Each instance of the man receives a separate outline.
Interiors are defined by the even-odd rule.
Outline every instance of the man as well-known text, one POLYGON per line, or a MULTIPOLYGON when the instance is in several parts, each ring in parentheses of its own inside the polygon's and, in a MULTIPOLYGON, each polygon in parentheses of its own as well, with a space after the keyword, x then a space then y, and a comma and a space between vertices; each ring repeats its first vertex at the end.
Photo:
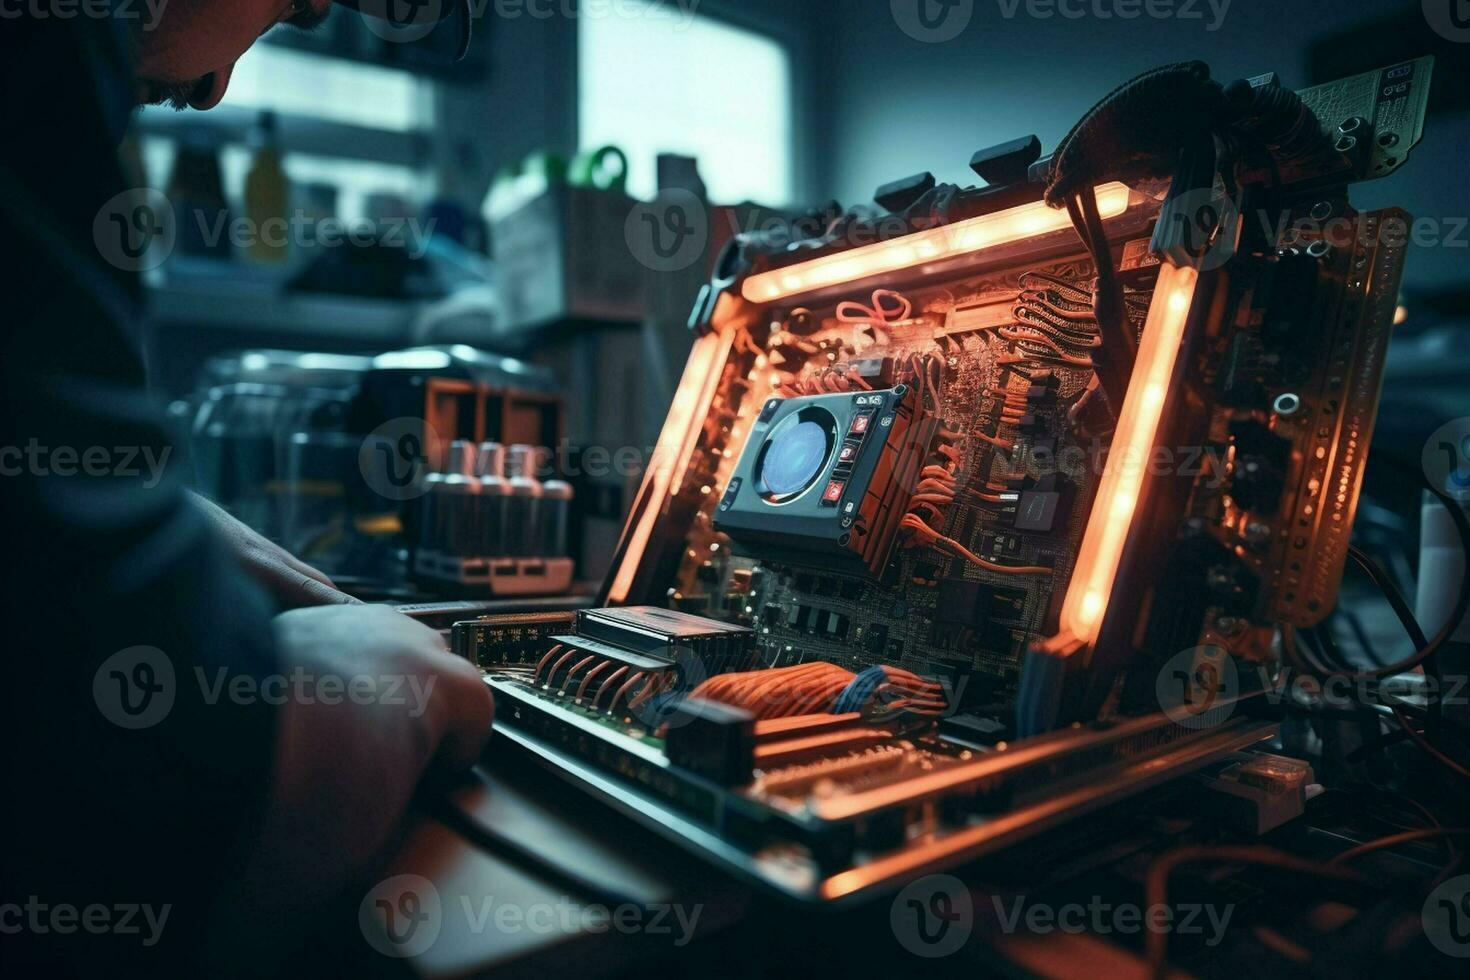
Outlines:
POLYGON ((49 6, 44 0, 0 21, 0 90, 4 153, 0 157, 0 258, 6 296, 0 317, 0 524, 10 573, 0 595, 0 627, 7 642, 3 866, 0 870, 0 974, 259 972, 286 963, 304 916, 364 879, 391 841, 424 775, 467 766, 479 755, 490 730, 492 701, 470 665, 446 653, 435 633, 389 610, 357 604, 324 577, 188 492, 178 466, 164 466, 161 480, 135 461, 170 459, 174 436, 143 384, 141 286, 99 258, 91 229, 106 201, 125 189, 114 151, 135 101, 163 101, 206 109, 224 96, 234 62, 261 34, 280 23, 309 27, 327 15, 326 0, 168 0, 151 31, 112 0, 49 6))

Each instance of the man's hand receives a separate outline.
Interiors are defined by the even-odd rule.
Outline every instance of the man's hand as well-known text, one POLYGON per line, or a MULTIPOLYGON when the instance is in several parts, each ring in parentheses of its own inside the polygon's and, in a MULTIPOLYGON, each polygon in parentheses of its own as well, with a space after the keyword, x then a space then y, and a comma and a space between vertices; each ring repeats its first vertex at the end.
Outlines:
POLYGON ((336 606, 287 612, 274 620, 281 671, 289 677, 299 669, 306 681, 289 686, 291 693, 282 711, 270 799, 246 882, 251 916, 261 926, 284 916, 278 927, 288 930, 301 912, 326 899, 369 869, 393 840, 425 774, 465 769, 478 758, 490 734, 493 709, 491 693, 472 664, 445 651, 438 633, 383 606, 336 606), (335 704, 321 696, 330 686, 335 704))
POLYGON ((358 604, 359 600, 340 591, 325 574, 296 558, 284 549, 262 536, 209 500, 194 493, 194 498, 221 538, 227 543, 229 551, 250 577, 267 590, 280 608, 289 609, 336 604, 358 604))

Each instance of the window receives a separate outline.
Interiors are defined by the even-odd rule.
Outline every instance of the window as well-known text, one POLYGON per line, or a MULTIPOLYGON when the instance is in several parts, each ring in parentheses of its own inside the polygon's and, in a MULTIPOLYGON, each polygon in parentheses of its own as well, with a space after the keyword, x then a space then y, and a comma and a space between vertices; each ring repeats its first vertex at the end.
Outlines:
POLYGON ((646 199, 657 193, 656 157, 660 152, 695 156, 712 200, 734 204, 747 199, 771 206, 789 205, 793 199, 791 68, 786 49, 770 38, 684 11, 682 5, 640 4, 638 17, 627 13, 631 5, 611 5, 601 17, 587 13, 579 22, 580 145, 588 150, 612 143, 629 155, 629 192, 646 199))
POLYGON ((219 119, 222 186, 230 201, 239 201, 253 151, 239 141, 260 112, 269 110, 296 120, 314 120, 349 128, 335 132, 334 139, 360 132, 353 158, 313 155, 285 145, 283 167, 295 186, 310 182, 329 184, 338 190, 337 216, 350 221, 365 216, 370 195, 393 194, 417 207, 428 192, 426 177, 417 167, 373 159, 388 131, 408 140, 434 125, 434 81, 415 74, 264 43, 252 47, 237 63, 224 99, 216 111, 191 118, 166 107, 147 106, 140 117, 143 157, 150 185, 161 189, 166 185, 176 153, 179 129, 206 131, 219 119))
POLYGON ((432 127, 433 82, 408 72, 317 55, 267 43, 256 45, 238 60, 222 105, 251 110, 264 110, 377 129, 405 132, 432 127))

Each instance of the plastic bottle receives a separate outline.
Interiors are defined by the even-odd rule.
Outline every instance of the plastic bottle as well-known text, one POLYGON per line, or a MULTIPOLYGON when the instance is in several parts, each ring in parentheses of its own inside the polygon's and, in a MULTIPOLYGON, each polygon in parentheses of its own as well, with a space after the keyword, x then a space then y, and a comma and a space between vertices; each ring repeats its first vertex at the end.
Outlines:
POLYGON ((275 113, 262 112, 253 141, 257 143, 244 186, 244 213, 251 223, 253 235, 244 245, 244 257, 254 262, 275 263, 284 261, 289 255, 289 221, 287 215, 290 193, 290 185, 282 164, 282 158, 278 143, 275 113))

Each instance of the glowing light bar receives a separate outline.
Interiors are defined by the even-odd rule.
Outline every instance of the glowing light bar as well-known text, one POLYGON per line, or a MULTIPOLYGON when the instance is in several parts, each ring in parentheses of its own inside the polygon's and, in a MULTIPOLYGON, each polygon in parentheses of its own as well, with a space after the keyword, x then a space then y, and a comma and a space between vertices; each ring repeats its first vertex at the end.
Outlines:
POLYGON ((618 566, 608 597, 611 603, 625 602, 632 589, 638 570, 662 510, 660 502, 666 494, 679 492, 705 418, 721 378, 719 367, 728 359, 735 335, 733 324, 725 328, 696 340, 647 470, 637 499, 646 505, 630 517, 631 529, 627 547, 618 566))
MULTIPOLYGON (((1067 211, 1050 207, 1042 201, 970 219, 752 276, 742 286, 743 297, 752 302, 771 302, 833 285, 889 273, 940 260, 948 259, 1070 228, 1071 224, 1067 211)), ((1129 209, 1129 190, 1124 184, 1113 182, 1095 188, 1099 215, 1104 219, 1114 218, 1129 209)))
POLYGON ((1198 282, 1198 273, 1193 269, 1165 264, 1161 269, 1142 336, 1137 359, 1062 612, 1061 625, 1074 636, 1093 646, 1097 640, 1157 436, 1167 395, 1198 282))

